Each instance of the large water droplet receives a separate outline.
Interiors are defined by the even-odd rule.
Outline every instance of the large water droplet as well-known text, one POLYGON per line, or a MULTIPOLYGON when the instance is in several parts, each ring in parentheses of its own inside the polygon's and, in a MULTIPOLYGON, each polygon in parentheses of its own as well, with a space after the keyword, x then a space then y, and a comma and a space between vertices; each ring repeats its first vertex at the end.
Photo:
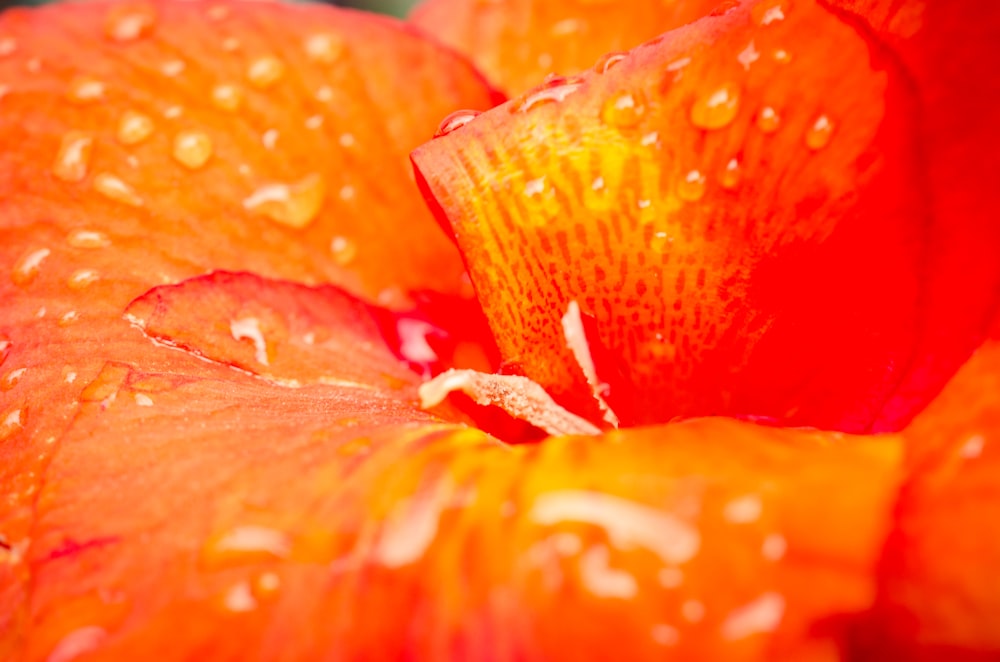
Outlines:
POLYGON ((336 35, 328 33, 322 33, 307 37, 304 42, 304 47, 308 57, 314 61, 324 64, 332 64, 342 57, 345 50, 345 45, 343 39, 336 35))
POLYGON ((148 138, 153 132, 155 127, 152 119, 145 115, 136 111, 128 110, 121 117, 118 124, 116 135, 118 141, 125 145, 134 145, 140 143, 148 138))
POLYGON ((245 96, 243 89, 237 85, 224 83, 215 86, 211 93, 213 105, 218 108, 230 112, 235 112, 242 106, 245 96))
POLYGON ((213 143, 208 135, 200 131, 189 130, 178 133, 174 138, 172 156, 178 163, 191 170, 197 170, 204 166, 213 154, 213 143))
POLYGON ((629 54, 627 52, 613 51, 601 56, 594 65, 594 71, 599 74, 603 74, 607 72, 626 58, 629 54))
POLYGON ((739 107, 740 96, 737 87, 731 83, 725 83, 708 94, 698 99, 691 108, 690 118, 693 124, 697 127, 708 130, 720 129, 730 124, 736 117, 739 107))
POLYGON ((605 103, 602 110, 602 117, 607 124, 622 129, 635 127, 641 120, 645 112, 646 104, 644 95, 640 90, 630 91, 619 91, 613 94, 605 103))
POLYGON ((563 101, 570 95, 577 91, 583 83, 583 79, 578 77, 564 78, 566 77, 553 76, 540 86, 525 94, 512 105, 512 112, 527 112, 538 106, 550 103, 558 103, 563 101))
POLYGON ((759 111, 756 122, 758 129, 766 134, 774 133, 780 127, 780 117, 773 107, 769 106, 765 106, 759 111))
POLYGON ((443 137, 468 124, 482 113, 476 110, 459 110, 450 114, 443 119, 434 135, 435 138, 443 137))
POLYGON ((260 187, 243 201, 244 208, 254 214, 264 216, 276 222, 296 228, 306 227, 317 217, 322 207, 326 193, 326 184, 321 175, 313 173, 293 184, 270 184, 260 187))
POLYGON ((58 178, 67 182, 78 182, 83 180, 86 176, 89 166, 93 143, 93 137, 86 133, 78 131, 70 131, 63 136, 52 169, 53 174, 58 178))
POLYGON ((41 248, 26 252, 15 264, 11 274, 12 282, 19 286, 24 286, 30 283, 37 277, 42 263, 51 253, 50 249, 46 248, 41 248))
POLYGON ((135 207, 141 207, 143 202, 132 187, 116 176, 109 173, 102 172, 97 175, 94 180, 93 185, 94 190, 111 200, 135 207))
POLYGON ((250 62, 247 69, 247 78, 252 85, 260 89, 265 89, 270 87, 276 83, 283 77, 285 70, 285 63, 277 57, 270 55, 257 58, 250 62))
POLYGON ((127 2, 113 5, 106 16, 105 23, 105 34, 109 39, 120 42, 134 41, 149 34, 153 29, 157 19, 155 10, 150 4, 127 2))
POLYGON ((72 102, 78 104, 87 104, 99 101, 103 99, 105 91, 105 84, 100 80, 87 76, 77 76, 70 83, 67 93, 67 98, 72 102))
POLYGON ((822 149, 828 145, 832 137, 834 126, 826 114, 819 116, 808 129, 805 135, 805 142, 808 148, 815 151, 822 149))
POLYGON ((706 178, 699 170, 691 170, 687 174, 678 184, 677 192, 679 197, 683 200, 690 202, 694 202, 699 200, 704 196, 706 187, 706 178))

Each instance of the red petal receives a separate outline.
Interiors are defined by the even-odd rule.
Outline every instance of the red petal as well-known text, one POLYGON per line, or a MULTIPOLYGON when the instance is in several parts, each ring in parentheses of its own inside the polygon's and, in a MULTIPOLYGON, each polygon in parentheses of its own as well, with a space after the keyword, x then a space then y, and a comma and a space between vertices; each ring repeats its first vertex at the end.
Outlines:
MULTIPOLYGON (((983 150, 979 171, 960 185, 935 176, 952 160, 930 161, 924 151, 930 139, 920 116, 926 102, 886 45, 844 17, 807 0, 792 5, 768 1, 743 5, 673 32, 637 50, 609 71, 556 80, 417 150, 413 156, 437 212, 454 228, 504 358, 580 411, 591 406, 590 390, 564 339, 560 319, 573 301, 596 319, 595 353, 612 357, 603 374, 612 407, 634 406, 633 424, 706 414, 761 417, 775 422, 856 431, 898 428, 926 403, 981 340, 1000 287, 999 226, 987 220, 999 207, 986 184, 993 134, 936 136, 932 144, 983 150), (987 203, 973 211, 964 202, 981 198, 987 203)), ((942 69, 988 53, 974 44, 971 52, 942 53, 942 69)))
POLYGON ((565 75, 578 73, 590 67, 605 53, 626 50, 661 33, 701 18, 720 5, 719 0, 630 0, 626 3, 603 1, 592 2, 540 0, 505 0, 501 2, 478 2, 467 0, 426 0, 415 9, 410 18, 414 23, 469 57, 489 79, 511 94, 520 94, 552 72, 565 75))
POLYGON ((427 214, 413 183, 407 152, 432 136, 441 116, 459 107, 488 108, 496 97, 470 65, 392 20, 311 5, 178 3, 165 1, 117 4, 91 3, 6 12, 0 20, 0 37, 11 51, 0 59, 0 80, 4 80, 0 144, 15 147, 0 154, 0 197, 5 228, 47 224, 62 244, 70 232, 100 227, 108 242, 142 248, 117 265, 103 264, 100 251, 92 251, 91 264, 104 279, 127 276, 141 282, 122 303, 153 285, 221 267, 310 282, 331 281, 369 297, 402 307, 410 290, 463 291, 461 259, 427 214))
POLYGON ((844 619, 869 607, 874 595, 873 570, 894 493, 898 439, 861 440, 709 419, 594 438, 559 438, 534 447, 507 448, 480 432, 442 422, 414 408, 415 382, 379 341, 366 307, 341 294, 244 275, 219 274, 153 290, 129 307, 133 326, 109 322, 100 344, 56 344, 16 389, 44 387, 51 402, 71 387, 29 377, 86 351, 104 366, 86 377, 74 418, 37 467, 45 481, 31 494, 33 525, 7 536, 1 585, 16 602, 2 603, 8 626, 0 649, 27 660, 89 652, 109 660, 156 659, 314 659, 334 653, 347 659, 482 659, 501 650, 517 659, 624 655, 630 659, 660 659, 668 649, 687 659, 829 658, 843 633, 844 619))
POLYGON ((1000 533, 995 524, 1000 518, 1000 343, 994 341, 981 348, 945 389, 941 396, 906 429, 905 435, 910 444, 912 473, 897 509, 897 523, 883 562, 878 618, 866 643, 874 654, 887 659, 928 660, 988 660, 1000 656, 1000 633, 996 628, 1000 605, 996 566, 1000 557, 1000 533))

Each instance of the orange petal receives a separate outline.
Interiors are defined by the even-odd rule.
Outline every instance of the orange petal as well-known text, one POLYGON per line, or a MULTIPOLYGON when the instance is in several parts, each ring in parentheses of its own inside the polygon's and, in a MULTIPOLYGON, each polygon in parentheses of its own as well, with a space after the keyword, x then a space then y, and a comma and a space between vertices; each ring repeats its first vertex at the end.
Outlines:
MULTIPOLYGON (((461 259, 425 210, 413 182, 406 154, 432 135, 441 116, 459 107, 486 108, 496 97, 469 64, 392 20, 313 5, 141 1, 137 2, 72 4, 7 12, 0 19, 2 99, 0 189, 6 230, 44 224, 61 245, 75 232, 100 229, 103 243, 142 248, 114 265, 104 264, 97 250, 90 257, 102 278, 129 278, 139 282, 120 303, 165 280, 173 281, 215 268, 240 269, 307 282, 329 281, 400 308, 411 291, 463 292, 461 259)), ((24 251, 54 247, 31 244, 24 251)))
MULTIPOLYGON (((536 0, 506 0, 502 2, 481 2, 470 0, 426 0, 413 11, 410 21, 469 57, 489 79, 511 94, 520 94, 549 74, 574 75, 590 67, 605 54, 626 50, 661 33, 701 18, 720 5, 719 0, 630 0, 626 3, 609 0, 571 1, 536 0)), ((603 58, 601 65, 614 66, 615 62, 603 58)))
POLYGON ((996 570, 1000 552, 1000 534, 995 525, 1000 516, 1000 342, 992 341, 978 351, 931 406, 914 420, 904 433, 910 447, 911 474, 898 505, 896 527, 883 560, 878 617, 865 642, 874 655, 882 654, 883 659, 932 660, 988 660, 1000 656, 1000 635, 996 626, 1000 608, 1000 589, 996 570))
MULTIPOLYGON (((981 340, 1000 288, 995 195, 985 183, 995 134, 946 132, 931 138, 919 115, 927 103, 885 45, 843 16, 809 0, 786 3, 745 2, 638 48, 609 71, 553 80, 415 151, 413 156, 426 192, 442 221, 453 227, 507 364, 547 387, 568 407, 600 417, 585 375, 559 321, 574 303, 594 322, 588 340, 610 404, 624 423, 647 423, 688 416, 721 414, 850 431, 899 428, 928 401, 981 340), (930 145, 981 150, 976 172, 962 183, 936 176, 955 160, 930 161, 923 150, 930 145)), ((986 54, 984 48, 942 53, 938 71, 986 54)))
POLYGON ((499 651, 518 659, 624 655, 632 660, 659 659, 669 650, 686 659, 831 659, 850 617, 869 607, 874 596, 874 567, 895 492, 899 440, 776 430, 724 420, 701 420, 592 438, 555 437, 535 446, 509 447, 478 431, 433 417, 415 408, 416 380, 380 341, 366 306, 334 291, 265 280, 249 275, 217 274, 150 291, 128 309, 132 325, 110 323, 100 343, 63 339, 9 393, 40 406, 71 387, 29 377, 85 353, 103 367, 79 379, 79 406, 54 444, 36 441, 43 482, 22 497, 31 503, 32 525, 5 536, 1 581, 5 627, 0 649, 4 656, 34 660, 89 653, 108 660, 157 659, 317 659, 333 651, 348 659, 481 659, 499 651))

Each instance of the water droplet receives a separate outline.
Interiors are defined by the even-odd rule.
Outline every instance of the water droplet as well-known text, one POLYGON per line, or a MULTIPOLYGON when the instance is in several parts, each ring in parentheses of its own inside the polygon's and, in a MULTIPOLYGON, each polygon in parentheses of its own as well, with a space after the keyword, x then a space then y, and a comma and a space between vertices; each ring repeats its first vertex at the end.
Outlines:
POLYGON ((94 78, 87 76, 77 76, 71 82, 67 93, 67 97, 71 102, 79 104, 87 104, 102 100, 105 92, 105 86, 103 82, 94 78))
POLYGON ((305 50, 309 58, 314 61, 324 64, 332 64, 342 57, 345 49, 345 45, 343 39, 336 35, 327 33, 311 35, 305 40, 304 45, 305 50))
POLYGON ((582 555, 579 562, 580 573, 582 581, 590 593, 601 598, 630 599, 638 593, 639 587, 635 577, 626 571, 612 567, 610 563, 610 552, 605 545, 595 545, 582 555))
POLYGON ((230 112, 236 111, 242 106, 245 96, 243 89, 237 85, 233 84, 219 84, 214 87, 212 91, 212 101, 216 108, 230 112))
POLYGON ((692 170, 679 182, 677 192, 679 197, 683 200, 689 202, 694 202, 700 200, 704 195, 706 187, 706 178, 699 170, 692 170))
POLYGON ((762 556, 767 560, 774 562, 778 561, 783 558, 787 548, 787 543, 784 537, 779 534, 769 534, 763 541, 761 549, 762 556))
POLYGON ((738 89, 731 83, 726 83, 705 96, 697 100, 691 109, 690 118, 693 124, 701 129, 712 130, 720 129, 730 124, 736 117, 739 107, 740 98, 738 89))
POLYGON ((229 8, 224 5, 215 5, 210 7, 206 13, 208 18, 213 21, 219 21, 223 20, 229 16, 229 8))
POLYGON ((182 131, 176 135, 173 144, 172 156, 178 163, 191 170, 196 170, 201 168, 206 164, 213 154, 213 143, 208 135, 200 131, 182 131))
POLYGON ((0 57, 5 57, 13 53, 17 50, 17 41, 12 37, 7 36, 3 37, 0 37, 0 57))
POLYGON ((357 252, 357 247, 355 243, 346 237, 336 236, 331 241, 331 251, 337 263, 344 267, 353 260, 357 252))
POLYGON ((742 176, 741 168, 739 162, 736 158, 732 158, 727 164, 720 178, 721 187, 727 190, 735 190, 741 182, 742 176))
POLYGON ((133 397, 135 402, 137 406, 146 407, 153 406, 154 402, 151 397, 145 394, 140 393, 136 393, 133 397))
POLYGON ((603 177, 597 176, 593 181, 591 186, 592 190, 597 191, 603 190, 605 186, 605 182, 603 177))
POLYGON ((787 50, 783 49, 777 49, 773 51, 772 56, 775 61, 782 64, 788 64, 791 60, 791 54, 787 50))
POLYGON ((318 88, 315 93, 315 98, 319 101, 323 103, 328 103, 333 99, 334 95, 333 89, 329 86, 324 85, 318 88))
POLYGON ((755 634, 772 632, 777 628, 783 617, 785 609, 785 600, 779 593, 769 592, 761 595, 758 599, 731 612, 722 625, 721 630, 724 638, 731 640, 739 640, 755 634))
POLYGON ((439 125, 434 135, 435 138, 443 137, 468 124, 482 113, 480 111, 472 110, 458 110, 445 117, 439 125))
POLYGON ((42 60, 36 57, 30 59, 26 61, 25 65, 25 69, 30 73, 36 73, 40 71, 42 66, 42 60))
POLYGON ((25 415, 22 409, 16 409, 6 413, 0 420, 0 441, 7 440, 16 433, 23 429, 25 422, 25 415))
POLYGON ((254 584, 254 593, 256 597, 263 599, 275 595, 280 588, 281 583, 280 578, 275 572, 264 572, 256 580, 254 584))
POLYGON ((594 66, 594 71, 599 74, 603 74, 607 72, 622 61, 629 55, 627 52, 614 51, 602 55, 597 61, 594 66))
POLYGON ((641 142, 641 146, 652 146, 658 144, 658 132, 654 131, 646 134, 642 137, 641 142))
POLYGON ((681 607, 681 611, 684 618, 691 623, 696 623, 701 621, 704 617, 706 609, 703 603, 697 600, 686 600, 681 607))
POLYGON ((0 382, 0 390, 8 391, 14 388, 20 381, 27 370, 26 368, 22 368, 14 370, 7 373, 0 382))
POLYGON ((338 142, 341 146, 347 148, 354 146, 356 142, 354 136, 349 133, 344 133, 339 136, 338 142))
POLYGON ((348 201, 354 199, 356 192, 355 188, 350 185, 343 185, 340 189, 338 194, 341 200, 348 201))
POLYGON ((78 131, 69 131, 62 138, 52 169, 53 174, 61 180, 68 182, 79 182, 85 178, 88 170, 93 144, 93 137, 86 133, 78 131))
POLYGON ((723 510, 723 515, 728 522, 735 524, 742 524, 751 523, 757 520, 761 515, 763 509, 763 505, 759 497, 755 495, 748 495, 735 499, 726 504, 723 510))
POLYGON ((275 559, 285 559, 289 557, 292 550, 290 537, 285 533, 272 528, 255 525, 239 525, 209 539, 202 550, 202 561, 208 568, 214 568, 265 561, 275 559))
POLYGON ((511 108, 512 112, 528 112, 538 106, 550 103, 559 103, 578 90, 583 83, 583 79, 578 77, 567 78, 558 76, 553 76, 540 86, 530 91, 514 102, 511 108))
POLYGON ((128 110, 121 117, 118 124, 116 135, 118 141, 125 145, 134 145, 140 143, 148 138, 153 132, 155 127, 152 119, 145 115, 136 111, 128 110))
POLYGON ((116 176, 109 173, 102 173, 97 174, 94 180, 93 185, 94 190, 111 200, 135 207, 142 206, 143 201, 130 186, 116 176))
POLYGON ((323 124, 324 119, 322 115, 312 115, 305 120, 304 125, 307 129, 316 130, 320 128, 323 124))
POLYGON ((674 238, 667 231, 657 231, 653 233, 650 242, 651 249, 659 253, 664 253, 668 251, 674 242, 674 238))
POLYGON ((832 137, 834 125, 825 114, 819 116, 813 123, 807 131, 805 135, 805 142, 808 148, 815 151, 822 149, 828 145, 832 137))
POLYGON ((645 98, 642 92, 637 90, 633 92, 621 91, 614 93, 605 103, 602 110, 602 116, 605 122, 617 128, 624 129, 636 126, 640 121, 645 112, 645 98))
POLYGON ((586 22, 575 18, 569 18, 556 22, 550 29, 550 34, 555 37, 570 37, 579 34, 585 30, 587 26, 586 22))
POLYGON ((233 52, 237 50, 241 47, 241 42, 235 37, 227 37, 221 42, 221 46, 224 51, 229 52, 233 52))
POLYGON ((285 70, 285 65, 283 61, 272 55, 268 55, 257 58, 250 62, 247 69, 247 78, 252 85, 260 89, 265 89, 270 87, 276 83, 283 77, 285 70))
POLYGON ((12 342, 4 338, 0 338, 0 365, 1 367, 9 355, 12 342))
POLYGON ((163 110, 163 116, 168 119, 174 119, 180 117, 183 113, 183 107, 176 105, 172 105, 163 110))
POLYGON ((786 18, 787 9, 787 0, 766 0, 755 5, 751 11, 751 15, 756 24, 763 26, 767 26, 781 21, 786 18), (782 6, 784 2, 786 6, 782 6))
POLYGON ((42 262, 50 255, 51 251, 47 248, 42 248, 26 252, 15 264, 11 276, 14 284, 20 286, 26 285, 33 281, 38 275, 42 262))
POLYGON ((275 148, 277 141, 280 136, 279 132, 275 129, 271 128, 264 132, 261 137, 261 141, 264 147, 269 150, 273 150, 275 148))
POLYGON ((69 311, 60 317, 57 323, 60 327, 64 327, 68 326, 73 323, 79 319, 79 313, 76 311, 69 311))
POLYGON ((127 42, 139 39, 149 34, 155 26, 156 20, 156 11, 151 5, 129 2, 114 5, 109 11, 105 20, 105 34, 109 39, 120 42, 127 42))
POLYGON ((244 613, 252 611, 256 609, 258 605, 257 601, 252 592, 248 582, 242 581, 232 586, 226 593, 223 600, 223 604, 228 611, 236 613, 244 613))
POLYGON ((760 58, 760 54, 755 47, 754 41, 751 41, 746 48, 737 55, 737 61, 743 66, 744 70, 749 71, 751 65, 760 58))
POLYGON ((73 272, 67 281, 67 286, 74 290, 79 290, 88 287, 99 279, 98 273, 92 269, 81 269, 73 272))
POLYGON ((759 130, 766 134, 774 133, 780 127, 780 117, 773 107, 769 106, 765 106, 759 112, 756 123, 759 130))
POLYGON ((82 656, 97 651, 107 637, 107 633, 104 628, 96 626, 85 626, 71 631, 60 640, 52 650, 46 659, 46 662, 71 662, 82 656))
POLYGON ((652 627, 651 634, 653 641, 662 646, 672 646, 677 644, 680 638, 680 634, 678 629, 667 624, 657 624, 652 627))
POLYGON ((683 571, 675 567, 667 567, 659 570, 657 577, 660 585, 665 588, 671 589, 679 587, 683 583, 684 577, 683 571))
POLYGON ((174 59, 163 63, 160 68, 161 73, 165 76, 170 77, 175 77, 185 70, 186 66, 183 60, 174 59))

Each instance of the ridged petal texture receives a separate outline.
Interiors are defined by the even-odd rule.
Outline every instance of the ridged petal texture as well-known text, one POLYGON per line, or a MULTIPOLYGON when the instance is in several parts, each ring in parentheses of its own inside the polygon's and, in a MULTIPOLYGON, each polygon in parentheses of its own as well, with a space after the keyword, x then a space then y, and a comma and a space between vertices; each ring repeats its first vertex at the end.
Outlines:
MULTIPOLYGON (((701 415, 725 415, 856 432, 899 429, 935 394, 983 338, 1000 290, 1000 227, 993 221, 999 202, 989 176, 997 167, 995 120, 967 90, 982 83, 995 92, 997 51, 978 27, 957 49, 934 28, 938 19, 965 25, 970 7, 948 2, 893 4, 897 22, 908 20, 903 36, 869 29, 862 18, 812 1, 749 0, 662 36, 579 77, 555 78, 417 150, 413 156, 429 199, 457 238, 509 369, 532 377, 574 410, 596 412, 587 380, 560 321, 574 303, 589 326, 588 341, 606 399, 627 425, 701 415)), ((995 32, 1000 20, 994 8, 975 15, 995 32)))

